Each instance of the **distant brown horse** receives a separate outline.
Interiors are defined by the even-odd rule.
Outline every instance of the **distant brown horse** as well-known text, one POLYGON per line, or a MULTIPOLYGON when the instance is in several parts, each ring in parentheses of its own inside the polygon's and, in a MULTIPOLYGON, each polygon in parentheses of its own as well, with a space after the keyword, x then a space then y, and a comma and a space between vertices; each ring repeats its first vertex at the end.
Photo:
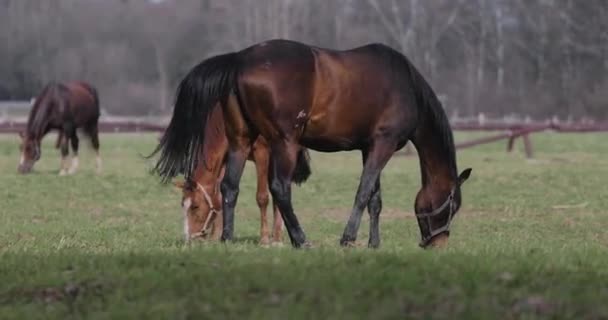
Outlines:
POLYGON ((42 91, 37 97, 29 115, 25 133, 21 133, 21 157, 17 171, 24 174, 30 172, 35 162, 40 159, 41 155, 40 143, 43 138, 50 130, 58 130, 56 147, 61 149, 62 160, 59 175, 74 174, 78 166, 78 153, 79 141, 76 131, 81 127, 90 138, 97 157, 97 171, 101 171, 101 160, 99 152, 98 121, 100 115, 99 100, 96 88, 84 82, 77 82, 61 83, 51 82, 44 87, 42 91), (69 147, 70 142, 72 147, 73 157, 71 165, 68 163, 69 147))
POLYGON ((447 117, 434 91, 408 59, 404 55, 385 45, 373 44, 345 51, 330 50, 287 40, 274 40, 252 46, 241 51, 211 57, 193 68, 180 84, 171 121, 155 152, 162 151, 155 170, 166 181, 182 171, 189 178, 199 157, 198 147, 206 138, 204 129, 210 122, 209 114, 220 104, 224 114, 230 149, 227 159, 225 176, 222 182, 224 225, 222 239, 233 239, 234 208, 237 200, 239 184, 250 143, 247 139, 261 134, 271 146, 271 193, 279 208, 294 248, 307 245, 306 237, 293 210, 291 199, 291 179, 294 173, 299 145, 323 152, 362 150, 363 170, 351 214, 340 241, 343 246, 351 246, 356 239, 363 211, 367 205, 370 216, 369 247, 379 246, 380 182, 381 172, 394 153, 410 141, 416 146, 420 160, 422 187, 416 196, 415 211, 421 236, 420 247, 447 244, 451 222, 461 206, 461 187, 471 173, 470 167, 458 175, 452 131, 447 117))
MULTIPOLYGON (((220 184, 224 174, 224 162, 229 146, 225 131, 224 120, 221 108, 216 108, 210 114, 210 124, 206 127, 205 140, 201 149, 201 155, 191 180, 175 182, 176 186, 182 190, 182 206, 184 217, 184 233, 186 241, 197 238, 216 240, 220 239, 223 227, 222 206, 222 198, 220 190, 220 184)), ((274 210, 272 236, 269 231, 267 220, 267 209, 269 202, 268 174, 270 154, 269 146, 263 137, 259 136, 254 142, 251 148, 248 159, 255 163, 257 175, 257 188, 256 199, 260 212, 260 245, 266 245, 271 243, 270 236, 272 237, 272 244, 280 244, 282 240, 282 231, 283 221, 273 200, 274 210)), ((306 149, 301 149, 298 155, 297 169, 292 180, 298 184, 302 183, 311 175, 306 149)))

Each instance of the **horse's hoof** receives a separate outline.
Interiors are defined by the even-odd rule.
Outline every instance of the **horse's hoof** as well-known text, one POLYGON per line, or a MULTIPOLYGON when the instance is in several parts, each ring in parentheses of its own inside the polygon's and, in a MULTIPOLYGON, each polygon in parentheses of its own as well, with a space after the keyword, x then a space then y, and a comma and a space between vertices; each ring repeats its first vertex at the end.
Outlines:
POLYGON ((272 247, 279 247, 279 248, 284 246, 283 242, 279 241, 273 241, 271 244, 272 247))
POLYGON ((356 241, 341 241, 340 245, 345 248, 353 248, 358 247, 356 241))
POLYGON ((373 249, 378 249, 379 247, 379 243, 370 243, 372 242, 368 243, 368 248, 373 249))
POLYGON ((61 171, 60 169, 59 176, 63 176, 67 175, 67 171, 63 169, 61 171))
POLYGON ((314 248, 314 245, 310 242, 306 241, 308 242, 304 242, 300 247, 302 249, 310 249, 314 248))
POLYGON ((268 237, 264 237, 260 239, 259 244, 259 245, 264 247, 269 246, 270 242, 269 238, 268 237))
POLYGON ((356 247, 356 239, 349 237, 343 236, 341 240, 340 241, 340 245, 343 247, 356 247))

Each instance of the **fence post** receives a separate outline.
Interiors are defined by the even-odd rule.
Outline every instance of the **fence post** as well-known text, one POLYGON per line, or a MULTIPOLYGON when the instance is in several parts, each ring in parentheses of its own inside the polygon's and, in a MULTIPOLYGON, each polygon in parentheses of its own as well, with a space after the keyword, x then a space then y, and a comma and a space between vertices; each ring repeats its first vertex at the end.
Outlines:
POLYGON ((512 152, 514 145, 514 141, 515 143, 516 136, 511 133, 511 135, 509 139, 508 140, 507 148, 507 152, 512 152))

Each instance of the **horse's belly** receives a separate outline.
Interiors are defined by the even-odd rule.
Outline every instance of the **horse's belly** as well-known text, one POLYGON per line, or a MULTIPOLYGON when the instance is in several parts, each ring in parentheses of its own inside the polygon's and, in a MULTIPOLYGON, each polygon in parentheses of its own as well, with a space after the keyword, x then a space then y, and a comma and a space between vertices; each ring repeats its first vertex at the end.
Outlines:
POLYGON ((324 152, 331 152, 346 151, 358 149, 361 149, 361 146, 349 140, 341 140, 334 137, 330 138, 320 137, 302 137, 299 142, 303 146, 310 149, 317 151, 324 152))
POLYGON ((364 130, 354 130, 351 128, 344 127, 338 124, 332 125, 323 124, 312 121, 307 124, 300 138, 300 143, 308 148, 319 151, 327 152, 344 151, 358 149, 360 149, 365 142, 360 139, 361 135, 356 133, 363 131, 364 130))

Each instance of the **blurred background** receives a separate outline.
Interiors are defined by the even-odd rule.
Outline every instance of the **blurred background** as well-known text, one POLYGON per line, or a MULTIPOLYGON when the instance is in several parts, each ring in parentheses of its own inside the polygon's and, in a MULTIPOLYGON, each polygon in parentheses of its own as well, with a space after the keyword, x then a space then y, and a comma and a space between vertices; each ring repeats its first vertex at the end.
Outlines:
POLYGON ((6 104, 30 101, 49 80, 87 80, 99 89, 104 114, 122 116, 159 116, 171 114, 174 90, 180 80, 195 64, 212 55, 242 49, 255 43, 274 38, 286 38, 333 49, 347 49, 373 42, 385 43, 397 49, 410 58, 435 89, 450 117, 476 117, 481 114, 490 118, 515 117, 538 119, 554 118, 575 120, 608 118, 608 1, 602 0, 341 0, 231 0, 51 0, 0 0, 0 100, 6 104))

